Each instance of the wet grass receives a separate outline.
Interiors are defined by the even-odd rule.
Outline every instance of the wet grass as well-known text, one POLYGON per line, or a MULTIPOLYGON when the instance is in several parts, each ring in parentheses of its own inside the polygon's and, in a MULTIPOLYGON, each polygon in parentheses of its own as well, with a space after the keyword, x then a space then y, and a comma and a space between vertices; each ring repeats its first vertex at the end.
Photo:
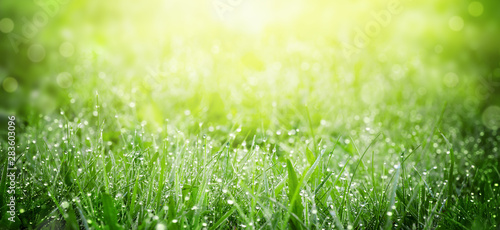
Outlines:
POLYGON ((421 129, 408 128, 409 137, 390 138, 399 133, 386 130, 383 123, 375 132, 368 127, 349 133, 332 135, 332 129, 322 122, 318 126, 307 120, 294 128, 283 126, 264 129, 239 124, 214 126, 200 122, 182 129, 182 122, 191 123, 196 119, 189 115, 176 123, 165 123, 160 132, 149 131, 145 123, 134 128, 121 128, 120 115, 115 115, 99 107, 96 96, 94 108, 97 113, 79 113, 32 117, 19 139, 19 148, 23 155, 18 164, 21 168, 19 185, 22 189, 23 200, 19 202, 19 223, 26 228, 65 229, 203 229, 201 228, 295 229, 496 229, 500 204, 498 161, 498 136, 495 131, 484 130, 463 134, 441 123, 451 123, 446 117, 430 119, 428 123, 420 121, 421 129))
MULTIPOLYGON (((164 67, 150 76, 117 71, 125 64, 112 65, 106 56, 84 61, 76 72, 73 87, 59 92, 56 109, 36 110, 18 116, 18 198, 18 221, 9 228, 46 229, 342 229, 497 229, 500 222, 500 182, 498 145, 500 138, 497 131, 485 125, 481 118, 483 102, 476 93, 477 80, 466 77, 475 71, 463 67, 459 84, 452 86, 431 74, 432 64, 425 63, 426 59, 405 61, 394 54, 391 62, 374 61, 369 55, 355 64, 342 61, 335 50, 326 49, 315 55, 304 51, 267 56, 262 53, 245 51, 245 47, 234 48, 237 57, 209 54, 211 46, 187 41, 179 50, 200 50, 196 60, 214 62, 206 68, 196 68, 187 54, 171 54, 164 67)), ((285 45, 264 42, 263 50, 286 50, 285 45)), ((308 43, 306 50, 314 50, 328 45, 308 43)), ((438 62, 437 76, 445 75, 450 70, 440 69, 438 62)), ((9 224, 2 211, 4 225, 9 224)), ((6 159, 2 158, 2 167, 6 167, 6 159)))

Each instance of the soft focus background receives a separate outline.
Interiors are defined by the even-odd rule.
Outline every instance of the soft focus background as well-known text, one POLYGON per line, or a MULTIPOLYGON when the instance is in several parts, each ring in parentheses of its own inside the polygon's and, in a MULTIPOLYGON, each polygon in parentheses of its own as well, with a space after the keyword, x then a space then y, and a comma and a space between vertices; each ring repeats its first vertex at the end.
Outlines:
POLYGON ((353 1, 319 1, 308 3, 301 1, 253 1, 235 0, 226 2, 221 0, 192 2, 174 1, 151 1, 147 3, 102 1, 71 1, 41 0, 32 2, 3 1, 1 7, 1 49, 2 107, 3 113, 16 112, 23 117, 31 113, 49 114, 62 108, 80 111, 86 100, 92 100, 96 91, 109 95, 113 102, 107 105, 118 111, 143 110, 139 106, 151 106, 162 116, 175 117, 181 114, 171 112, 179 105, 196 116, 217 116, 216 122, 226 122, 230 113, 239 123, 237 113, 247 109, 257 113, 262 112, 276 114, 270 108, 275 101, 278 108, 308 104, 332 117, 344 110, 347 116, 362 112, 369 107, 383 110, 386 105, 411 104, 441 106, 446 101, 471 113, 482 114, 488 106, 499 105, 497 97, 500 84, 500 50, 497 7, 498 1, 353 1), (137 108, 127 108, 133 102, 137 104, 137 108), (217 104, 217 109, 208 109, 211 104, 217 104), (334 109, 338 113, 325 113, 334 109))
MULTIPOLYGON (((234 147, 235 159, 243 159, 235 152, 252 151, 254 145, 279 157, 280 161, 290 160, 299 172, 306 171, 307 165, 302 153, 310 148, 317 158, 321 151, 330 151, 337 143, 342 147, 331 154, 338 162, 323 161, 319 167, 340 173, 340 163, 352 158, 347 169, 353 170, 363 151, 378 134, 382 134, 373 146, 379 176, 387 172, 385 164, 395 165, 400 154, 420 148, 421 153, 412 156, 412 167, 421 172, 439 166, 439 173, 428 180, 432 187, 453 177, 448 174, 450 145, 455 150, 457 182, 453 199, 460 200, 462 190, 476 184, 464 181, 473 167, 482 168, 481 181, 488 184, 498 182, 498 130, 500 123, 500 2, 495 0, 463 1, 360 0, 356 1, 280 1, 249 0, 147 1, 46 0, 24 1, 2 0, 0 4, 0 122, 2 141, 6 139, 7 115, 17 115, 21 175, 28 183, 22 192, 32 204, 19 203, 26 215, 20 217, 22 226, 44 226, 59 203, 89 194, 97 200, 101 193, 126 196, 117 200, 118 216, 118 223, 126 228, 147 222, 147 213, 129 209, 132 190, 137 177, 161 170, 154 165, 136 166, 126 163, 129 156, 141 152, 141 160, 156 162, 158 150, 164 165, 181 165, 167 170, 172 189, 177 181, 175 172, 185 170, 195 182, 202 173, 189 174, 193 167, 202 170, 196 159, 204 155, 170 157, 199 142, 207 137, 213 153, 234 147), (69 165, 67 174, 91 184, 86 188, 56 184, 64 163, 69 165), (105 185, 97 166, 108 162, 117 184, 123 183, 126 189, 105 185), (86 178, 79 172, 97 170, 94 177, 86 178), (129 174, 120 170, 128 167, 144 169, 129 174), (67 153, 79 155, 74 161, 67 159, 67 153), (354 152, 353 140, 359 147, 359 154, 354 152)), ((403 227, 435 227, 445 222, 458 223, 467 228, 493 226, 498 220, 498 207, 488 215, 476 218, 481 209, 464 219, 436 217, 436 222, 397 219, 403 227)), ((366 219, 340 215, 340 225, 328 220, 331 226, 379 226, 368 221, 375 211, 357 210, 366 214, 366 219)), ((91 211, 92 200, 79 209, 78 218, 85 215, 91 228, 107 225, 99 213, 91 211)), ((143 191, 159 191, 160 197, 172 196, 167 184, 145 180, 143 191)), ((146 210, 162 210, 163 198, 154 201, 140 195, 146 210)), ((241 227, 244 218, 235 215, 247 212, 238 210, 227 219, 229 226, 241 227)), ((222 212, 209 217, 215 223, 227 208, 213 204, 205 206, 222 212)), ((303 221, 310 228, 322 226, 307 219, 303 221)), ((315 174, 318 178, 314 185, 329 179, 315 174)), ((361 174, 370 176, 364 162, 361 174)), ((66 229, 70 222, 62 213, 66 229)), ((279 176, 270 185, 279 186, 279 176)), ((263 222, 252 220, 255 225, 265 226, 263 222)), ((345 177, 352 181, 355 171, 345 177)), ((96 201, 94 208, 99 209, 101 202, 96 201)), ((241 198, 242 207, 249 202, 241 198)), ((373 202, 359 198, 357 202, 373 202)), ((247 169, 259 171, 258 166, 247 169)), ((324 203, 332 202, 333 195, 324 203)), ((225 173, 218 178, 227 179, 225 173)), ((489 203, 489 198, 479 202, 489 203)), ((275 207, 268 212, 277 212, 275 207)))

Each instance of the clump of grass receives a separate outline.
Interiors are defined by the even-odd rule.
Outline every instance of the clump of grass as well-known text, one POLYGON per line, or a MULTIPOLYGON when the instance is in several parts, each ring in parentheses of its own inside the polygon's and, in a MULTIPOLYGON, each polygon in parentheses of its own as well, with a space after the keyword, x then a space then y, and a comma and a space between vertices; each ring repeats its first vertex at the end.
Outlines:
MULTIPOLYGON (((457 156, 452 148, 447 152, 427 160, 432 166, 413 161, 419 153, 417 147, 404 150, 401 155, 392 154, 390 159, 381 153, 389 150, 390 142, 387 134, 369 135, 373 141, 367 142, 340 136, 334 139, 319 138, 320 144, 315 152, 299 140, 305 138, 314 143, 310 134, 288 134, 290 138, 298 141, 291 145, 282 143, 279 135, 257 134, 252 137, 232 129, 227 137, 221 134, 215 135, 201 124, 199 130, 190 135, 174 129, 165 135, 149 135, 145 129, 124 132, 115 142, 104 140, 108 127, 103 127, 101 132, 91 134, 92 128, 80 129, 77 124, 57 117, 57 124, 50 119, 43 123, 45 127, 58 127, 60 123, 64 129, 55 129, 49 140, 43 136, 34 137, 37 131, 33 129, 22 137, 28 144, 24 180, 28 182, 24 189, 31 191, 25 199, 36 202, 19 205, 26 211, 19 215, 23 226, 42 227, 59 226, 70 229, 95 229, 104 227, 110 229, 135 228, 146 229, 219 228, 312 229, 331 228, 350 229, 354 228, 387 229, 404 227, 430 229, 441 227, 458 228, 486 227, 483 223, 497 224, 498 184, 493 180, 498 174, 490 163, 482 172, 463 155, 457 156), (54 137, 66 135, 68 129, 70 138, 61 143, 54 137), (62 143, 69 147, 64 151, 51 147, 62 143), (455 165, 461 165, 462 170, 454 171, 455 165), (363 152, 358 152, 358 146, 364 146, 363 152), (371 150, 371 158, 364 157, 371 150), (489 209, 484 215, 478 211, 489 209)), ((446 148, 453 144, 443 136, 446 148)), ((434 143, 439 143, 439 136, 433 136, 434 143)), ((438 147, 433 143, 429 149, 438 147)))

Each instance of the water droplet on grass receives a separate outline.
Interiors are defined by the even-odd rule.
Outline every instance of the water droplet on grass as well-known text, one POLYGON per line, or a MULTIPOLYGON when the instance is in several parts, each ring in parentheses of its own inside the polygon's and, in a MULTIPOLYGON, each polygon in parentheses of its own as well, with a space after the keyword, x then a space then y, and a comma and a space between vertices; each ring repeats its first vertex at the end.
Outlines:
POLYGON ((166 230, 167 229, 165 225, 161 223, 157 224, 157 225, 155 229, 158 230, 166 230))
POLYGON ((69 207, 69 203, 67 201, 63 201, 61 204, 61 208, 62 206, 65 210, 66 209, 69 207))

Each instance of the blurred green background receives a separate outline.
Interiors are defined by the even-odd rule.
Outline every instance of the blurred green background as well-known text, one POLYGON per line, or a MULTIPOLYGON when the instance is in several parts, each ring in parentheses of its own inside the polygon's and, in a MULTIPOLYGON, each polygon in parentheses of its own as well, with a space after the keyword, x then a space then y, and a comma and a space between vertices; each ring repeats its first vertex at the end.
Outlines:
POLYGON ((76 1, 64 0, 8 1, 0 2, 0 47, 1 115, 14 113, 27 125, 30 117, 67 111, 77 117, 79 113, 92 112, 97 92, 104 98, 103 108, 113 114, 125 114, 138 122, 146 121, 153 131, 167 120, 184 119, 185 115, 193 116, 193 125, 203 121, 218 125, 243 123, 251 129, 263 125, 294 125, 304 117, 297 116, 280 123, 280 116, 301 111, 300 106, 309 105, 317 123, 323 118, 337 122, 334 127, 357 126, 351 117, 369 113, 381 117, 373 120, 385 122, 392 120, 386 112, 392 109, 438 111, 447 100, 466 121, 477 121, 494 130, 499 125, 500 50, 499 2, 493 1, 293 1, 150 1, 146 3, 131 1, 76 1))

